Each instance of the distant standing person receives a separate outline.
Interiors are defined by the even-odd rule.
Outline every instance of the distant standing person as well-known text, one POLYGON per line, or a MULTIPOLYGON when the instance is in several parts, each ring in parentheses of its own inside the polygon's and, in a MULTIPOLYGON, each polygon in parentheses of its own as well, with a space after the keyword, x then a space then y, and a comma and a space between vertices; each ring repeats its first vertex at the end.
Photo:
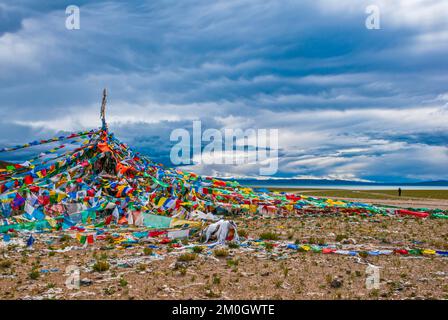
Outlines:
POLYGON ((402 190, 399 186, 398 191, 399 198, 400 196, 401 198, 402 190))

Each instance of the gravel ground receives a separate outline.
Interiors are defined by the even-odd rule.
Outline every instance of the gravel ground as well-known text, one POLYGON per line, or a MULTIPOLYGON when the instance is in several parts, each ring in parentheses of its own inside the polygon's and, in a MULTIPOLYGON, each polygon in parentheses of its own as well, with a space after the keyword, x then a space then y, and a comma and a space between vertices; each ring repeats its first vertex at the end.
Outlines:
POLYGON ((270 241, 274 246, 267 250, 261 245, 220 250, 207 248, 198 254, 183 254, 192 250, 157 244, 154 250, 143 249, 150 244, 138 244, 128 248, 120 248, 105 241, 99 241, 83 249, 75 239, 67 237, 60 238, 62 233, 51 234, 57 238, 50 246, 47 242, 50 235, 38 234, 32 249, 2 245, 0 258, 0 299, 7 299, 448 299, 448 258, 433 256, 410 256, 396 255, 360 257, 295 251, 275 245, 283 243, 343 243, 370 248, 400 248, 413 247, 448 250, 448 221, 376 216, 377 217, 303 217, 268 219, 236 219, 240 231, 246 238, 257 239, 268 232, 279 239, 270 241), (380 288, 370 290, 366 288, 366 268, 370 264, 380 267, 380 288), (73 266, 80 271, 81 284, 79 288, 69 288, 65 283, 70 277, 65 274, 67 266, 73 266))

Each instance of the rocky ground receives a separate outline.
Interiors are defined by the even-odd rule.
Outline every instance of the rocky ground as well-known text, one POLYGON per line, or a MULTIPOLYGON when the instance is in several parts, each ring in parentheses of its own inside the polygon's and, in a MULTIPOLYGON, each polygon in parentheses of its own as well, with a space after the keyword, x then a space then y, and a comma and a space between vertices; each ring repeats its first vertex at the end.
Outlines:
POLYGON ((142 243, 125 248, 105 241, 99 241, 83 249, 77 240, 59 233, 51 235, 37 234, 35 244, 29 249, 3 244, 0 256, 0 299, 448 299, 448 258, 430 255, 414 256, 394 255, 361 257, 296 251, 280 246, 287 243, 340 243, 367 248, 400 248, 413 247, 448 250, 448 221, 444 220, 389 217, 301 217, 293 218, 236 220, 240 232, 244 237, 254 239, 271 238, 261 243, 240 247, 182 249, 175 245, 142 243), (380 289, 366 289, 366 268, 369 263, 380 267, 380 289), (67 267, 80 273, 80 288, 67 286, 67 267))

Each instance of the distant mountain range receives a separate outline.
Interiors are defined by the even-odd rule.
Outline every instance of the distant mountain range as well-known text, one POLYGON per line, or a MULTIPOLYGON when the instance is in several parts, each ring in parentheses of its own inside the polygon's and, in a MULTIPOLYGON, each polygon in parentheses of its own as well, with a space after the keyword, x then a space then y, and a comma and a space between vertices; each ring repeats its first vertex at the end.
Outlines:
MULTIPOLYGON (((448 181, 446 180, 433 181, 415 182, 391 182, 387 183, 358 181, 342 180, 318 179, 253 179, 255 178, 247 179, 241 179, 221 178, 219 179, 230 181, 228 180, 237 181, 241 184, 251 186, 315 186, 439 186, 448 187, 448 181)), ((12 164, 1 160, 0 161, 0 169, 6 168, 6 166, 12 164)))
POLYGON ((6 162, 0 160, 0 169, 2 169, 6 168, 7 164, 8 165, 10 164, 6 162))
POLYGON ((349 186, 401 186, 448 186, 448 181, 444 180, 436 181, 412 182, 390 182, 386 183, 342 180, 315 179, 222 179, 225 180, 235 180, 242 184, 252 186, 295 186, 293 185, 302 186, 349 186))

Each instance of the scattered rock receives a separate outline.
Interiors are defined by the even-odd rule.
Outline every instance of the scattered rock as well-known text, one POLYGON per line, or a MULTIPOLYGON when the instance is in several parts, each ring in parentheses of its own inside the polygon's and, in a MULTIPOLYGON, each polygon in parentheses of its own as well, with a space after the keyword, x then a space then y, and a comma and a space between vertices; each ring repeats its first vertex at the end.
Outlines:
POLYGON ((347 238, 349 239, 344 239, 342 242, 342 244, 356 244, 357 242, 356 240, 352 238, 347 238))
POLYGON ((180 261, 176 261, 173 266, 173 270, 175 270, 184 269, 188 267, 188 262, 180 261))
POLYGON ((245 277, 249 276, 253 276, 255 274, 253 273, 241 272, 241 275, 245 277))
POLYGON ((405 287, 402 285, 400 285, 396 287, 395 290, 396 291, 403 291, 405 287))

